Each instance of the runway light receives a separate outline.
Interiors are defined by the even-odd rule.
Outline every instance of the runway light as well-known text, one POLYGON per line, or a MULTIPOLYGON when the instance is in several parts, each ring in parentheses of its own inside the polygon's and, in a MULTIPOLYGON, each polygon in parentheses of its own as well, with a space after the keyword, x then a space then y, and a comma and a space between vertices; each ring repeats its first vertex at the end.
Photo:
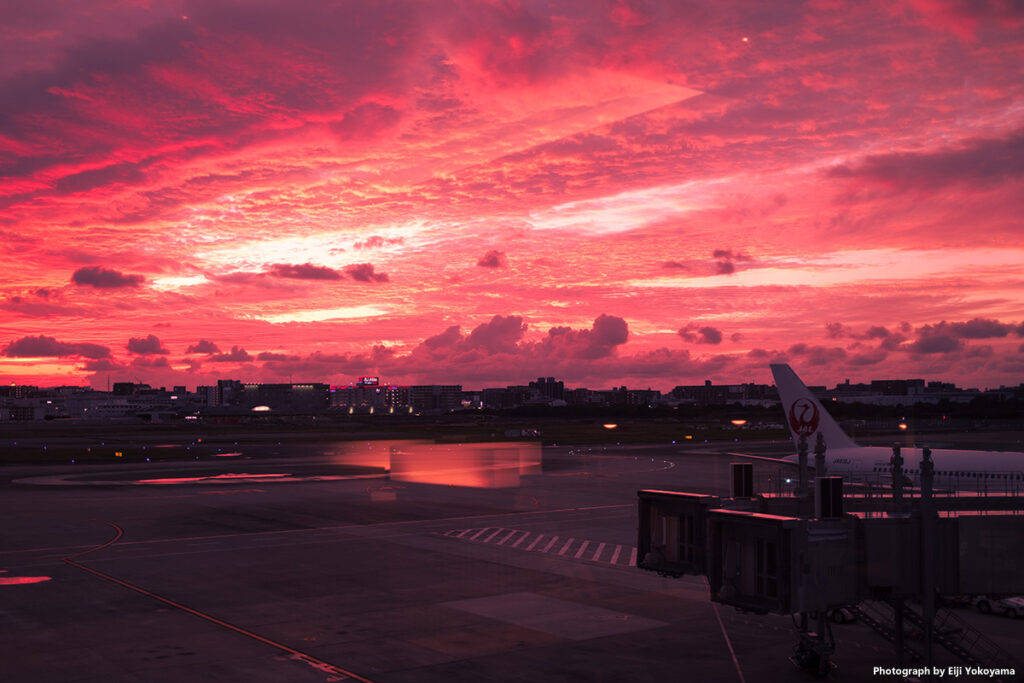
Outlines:
POLYGON ((615 423, 607 423, 602 425, 605 429, 609 429, 609 430, 617 428, 618 425, 615 423))
POLYGON ((748 420, 742 419, 733 419, 735 420, 731 420, 731 424, 735 425, 736 426, 742 426, 746 424, 748 420))
POLYGON ((691 435, 685 435, 684 439, 685 438, 687 440, 692 440, 693 438, 693 436, 691 435))
POLYGON ((119 451, 116 451, 115 454, 116 457, 123 457, 123 452, 119 451))
POLYGON ((902 430, 906 430, 908 427, 906 423, 900 423, 899 425, 899 429, 902 430))

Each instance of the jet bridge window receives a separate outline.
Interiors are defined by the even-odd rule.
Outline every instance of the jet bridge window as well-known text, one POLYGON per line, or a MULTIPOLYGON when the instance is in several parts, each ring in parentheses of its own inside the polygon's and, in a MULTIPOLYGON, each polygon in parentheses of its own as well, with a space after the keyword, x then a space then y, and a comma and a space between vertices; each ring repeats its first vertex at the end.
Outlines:
POLYGON ((691 563, 695 562, 697 554, 696 543, 696 538, 695 519, 693 515, 683 514, 680 519, 679 540, 680 559, 684 562, 691 563))
POLYGON ((756 542, 756 558, 755 591, 759 594, 769 597, 776 597, 778 593, 778 575, 777 546, 775 542, 760 538, 756 542))

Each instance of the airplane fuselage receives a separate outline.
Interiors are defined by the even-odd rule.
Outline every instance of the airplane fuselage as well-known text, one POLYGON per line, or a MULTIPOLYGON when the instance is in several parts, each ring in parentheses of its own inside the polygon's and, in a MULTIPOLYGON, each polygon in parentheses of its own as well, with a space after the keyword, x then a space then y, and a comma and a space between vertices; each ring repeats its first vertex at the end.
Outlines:
MULTIPOLYGON (((1009 452, 933 449, 934 476, 933 481, 936 486, 953 486, 970 489, 1003 487, 1012 483, 1018 488, 1024 486, 1024 454, 1009 452)), ((858 446, 847 448, 829 449, 826 454, 826 474, 864 480, 888 478, 892 470, 891 460, 892 448, 884 447, 858 446)), ((919 486, 923 448, 907 447, 901 449, 904 478, 919 486)), ((781 459, 795 465, 799 460, 796 454, 781 459)), ((814 456, 812 452, 808 457, 808 464, 813 470, 814 456)))

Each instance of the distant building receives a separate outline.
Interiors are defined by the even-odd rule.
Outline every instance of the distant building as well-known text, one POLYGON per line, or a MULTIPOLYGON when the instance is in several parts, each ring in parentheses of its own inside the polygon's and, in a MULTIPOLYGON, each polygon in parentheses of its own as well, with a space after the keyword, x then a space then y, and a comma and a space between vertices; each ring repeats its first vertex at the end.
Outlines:
POLYGON ((410 404, 415 412, 448 412, 461 406, 462 396, 462 385, 414 385, 409 387, 410 397, 410 404))

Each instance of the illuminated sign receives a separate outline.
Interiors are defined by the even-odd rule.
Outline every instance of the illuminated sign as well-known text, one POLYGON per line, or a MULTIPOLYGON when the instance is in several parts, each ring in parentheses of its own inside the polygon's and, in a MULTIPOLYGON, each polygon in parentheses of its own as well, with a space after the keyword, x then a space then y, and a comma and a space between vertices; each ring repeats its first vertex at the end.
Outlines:
POLYGON ((359 377, 358 384, 362 386, 375 386, 379 385, 379 377, 359 377))

